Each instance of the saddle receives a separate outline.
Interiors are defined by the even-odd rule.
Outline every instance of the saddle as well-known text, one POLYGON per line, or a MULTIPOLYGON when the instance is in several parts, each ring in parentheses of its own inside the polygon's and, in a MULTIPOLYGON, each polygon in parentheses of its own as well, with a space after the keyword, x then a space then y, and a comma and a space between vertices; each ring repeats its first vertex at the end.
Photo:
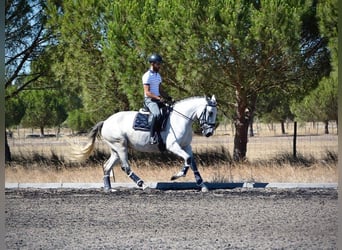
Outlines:
MULTIPOLYGON (((151 119, 150 117, 151 115, 147 107, 142 107, 137 114, 134 119, 133 125, 133 129, 135 130, 146 131, 150 131, 151 125, 151 119)), ((165 129, 167 119, 173 107, 169 106, 165 106, 161 108, 160 107, 161 114, 161 118, 156 123, 156 132, 159 133, 165 129)))

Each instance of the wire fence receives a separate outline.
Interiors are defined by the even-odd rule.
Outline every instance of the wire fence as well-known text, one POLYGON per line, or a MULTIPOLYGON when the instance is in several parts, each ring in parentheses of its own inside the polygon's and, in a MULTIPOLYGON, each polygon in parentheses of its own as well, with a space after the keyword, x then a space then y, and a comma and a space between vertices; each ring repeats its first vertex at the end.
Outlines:
MULTIPOLYGON (((285 124, 285 134, 282 133, 281 124, 279 123, 268 124, 262 123, 254 123, 254 136, 249 136, 247 146, 247 158, 250 160, 266 160, 284 154, 293 154, 294 134, 294 122, 289 122, 285 124)), ((338 141, 337 126, 336 122, 329 122, 328 127, 329 134, 325 134, 325 123, 299 123, 297 126, 296 149, 296 154, 306 157, 313 157, 316 159, 324 159, 328 153, 332 153, 337 155, 338 149, 338 141)), ((200 142, 201 148, 208 147, 214 143, 224 148, 233 155, 234 143, 235 129, 233 124, 224 124, 226 125, 221 125, 216 129, 215 136, 207 139, 207 143, 203 138, 194 138, 194 142, 200 142)))
MULTIPOLYGON (((247 153, 246 157, 250 160, 265 160, 276 157, 282 154, 293 154, 294 123, 290 122, 285 124, 285 134, 282 134, 280 123, 267 124, 263 123, 254 123, 254 136, 248 136, 247 153)), ((68 148, 72 143, 85 144, 87 140, 87 135, 74 135, 70 129, 61 129, 58 135, 56 129, 46 129, 46 137, 40 137, 38 129, 25 129, 19 128, 11 131, 13 136, 7 140, 12 152, 27 150, 32 152, 36 151, 37 153, 49 151, 55 151, 62 154, 68 152, 68 148)), ((328 153, 333 153, 337 155, 338 149, 338 139, 337 126, 336 122, 329 122, 328 126, 329 134, 325 134, 325 127, 324 123, 306 123, 298 124, 297 132, 296 149, 297 154, 306 157, 313 157, 316 159, 324 159, 328 153)), ((214 149, 223 150, 233 155, 234 143, 235 129, 233 124, 227 123, 218 127, 215 132, 214 136, 208 138, 197 135, 194 136, 192 144, 195 153, 200 151, 203 152, 214 149)), ((102 149, 103 147, 101 140, 99 143, 102 149)))

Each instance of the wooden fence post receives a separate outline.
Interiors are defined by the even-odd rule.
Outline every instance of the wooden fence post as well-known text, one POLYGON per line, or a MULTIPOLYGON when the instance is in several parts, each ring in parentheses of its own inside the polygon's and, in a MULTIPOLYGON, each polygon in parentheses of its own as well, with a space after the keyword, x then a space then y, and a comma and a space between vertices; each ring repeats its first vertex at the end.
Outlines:
POLYGON ((293 143, 293 158, 296 159, 296 148, 297 132, 297 123, 295 120, 294 124, 294 128, 293 143))

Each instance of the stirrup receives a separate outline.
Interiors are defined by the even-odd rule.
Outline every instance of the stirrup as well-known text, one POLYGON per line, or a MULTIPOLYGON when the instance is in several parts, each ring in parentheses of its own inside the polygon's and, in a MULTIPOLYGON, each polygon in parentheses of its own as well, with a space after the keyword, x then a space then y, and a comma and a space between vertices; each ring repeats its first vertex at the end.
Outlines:
POLYGON ((153 145, 158 143, 158 138, 156 135, 150 138, 150 144, 153 145))

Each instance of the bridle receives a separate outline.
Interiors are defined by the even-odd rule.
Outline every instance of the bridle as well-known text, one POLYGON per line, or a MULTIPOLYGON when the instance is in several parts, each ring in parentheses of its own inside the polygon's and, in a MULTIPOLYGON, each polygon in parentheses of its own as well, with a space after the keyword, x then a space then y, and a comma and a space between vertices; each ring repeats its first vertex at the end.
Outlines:
MULTIPOLYGON (((207 108, 208 106, 212 107, 216 107, 216 103, 213 103, 209 101, 210 102, 206 104, 205 107, 201 113, 198 119, 200 124, 201 128, 205 125, 210 126, 215 126, 215 123, 212 123, 208 122, 206 114, 207 114, 207 108)), ((194 119, 193 119, 174 109, 171 110, 175 112, 184 118, 193 122, 196 120, 194 119)))
POLYGON ((211 127, 215 127, 215 122, 210 122, 209 119, 209 115, 207 118, 207 109, 208 105, 210 107, 216 107, 216 103, 209 102, 205 107, 201 114, 199 118, 200 127, 203 129, 204 129, 204 126, 211 127))

